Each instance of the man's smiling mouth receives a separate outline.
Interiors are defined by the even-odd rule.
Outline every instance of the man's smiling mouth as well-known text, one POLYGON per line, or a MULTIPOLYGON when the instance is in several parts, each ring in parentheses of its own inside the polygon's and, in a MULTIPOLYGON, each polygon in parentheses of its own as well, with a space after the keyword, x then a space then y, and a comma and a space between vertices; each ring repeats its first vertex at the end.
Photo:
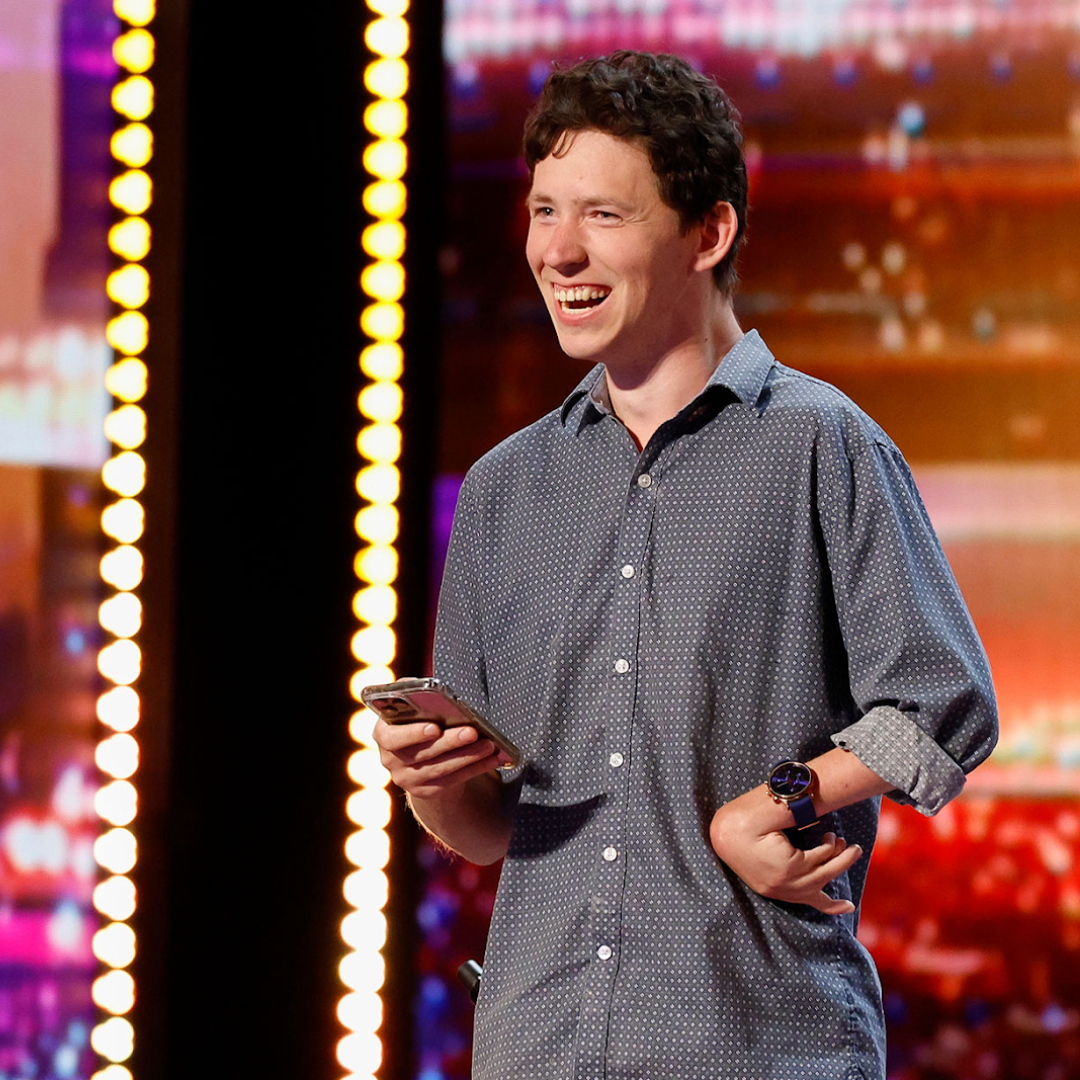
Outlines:
POLYGON ((586 310, 597 306, 610 295, 611 290, 604 287, 590 286, 581 286, 569 288, 553 286, 554 297, 564 311, 569 312, 586 310))

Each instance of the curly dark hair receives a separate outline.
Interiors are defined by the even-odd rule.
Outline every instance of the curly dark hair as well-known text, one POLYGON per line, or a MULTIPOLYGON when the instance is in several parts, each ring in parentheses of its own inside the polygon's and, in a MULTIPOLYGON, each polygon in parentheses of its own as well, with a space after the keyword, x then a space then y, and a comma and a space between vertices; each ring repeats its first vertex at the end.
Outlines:
POLYGON ((673 55, 623 50, 552 71, 525 125, 524 152, 531 180, 536 164, 550 154, 565 152, 564 135, 590 129, 639 143, 649 155, 663 201, 678 213, 684 229, 703 220, 718 201, 728 201, 736 212, 738 227, 734 243, 712 273, 718 289, 730 296, 738 281, 736 258, 745 233, 747 205, 747 180, 738 111, 714 80, 695 71, 684 59, 673 55))

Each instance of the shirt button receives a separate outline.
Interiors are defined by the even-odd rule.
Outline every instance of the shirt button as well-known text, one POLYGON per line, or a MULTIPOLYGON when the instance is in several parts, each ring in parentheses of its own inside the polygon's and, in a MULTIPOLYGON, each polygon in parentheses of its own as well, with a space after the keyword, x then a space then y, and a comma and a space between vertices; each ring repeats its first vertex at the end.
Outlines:
POLYGON ((624 578, 629 579, 633 577, 635 572, 634 568, 631 564, 626 564, 621 569, 621 573, 624 578))
POLYGON ((628 661, 624 658, 620 658, 615 661, 614 666, 615 671, 619 673, 625 673, 629 671, 630 665, 628 661))
POLYGON ((600 960, 607 960, 611 958, 613 951, 609 945, 601 945, 597 950, 597 955, 600 960))
POLYGON ((647 473, 643 473, 638 476, 637 481, 639 487, 646 488, 652 485, 652 477, 647 473))
POLYGON ((614 768, 620 767, 624 762, 624 755, 618 752, 614 752, 609 757, 609 765, 614 768))
POLYGON ((605 848, 602 854, 603 860, 610 862, 614 861, 617 857, 617 850, 613 847, 610 846, 605 848))

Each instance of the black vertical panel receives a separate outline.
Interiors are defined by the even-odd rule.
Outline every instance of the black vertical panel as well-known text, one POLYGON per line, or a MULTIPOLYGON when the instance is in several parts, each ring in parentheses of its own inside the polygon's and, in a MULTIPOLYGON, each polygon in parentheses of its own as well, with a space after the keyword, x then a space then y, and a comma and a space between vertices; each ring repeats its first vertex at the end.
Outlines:
POLYGON ((343 0, 274 8, 189 0, 184 222, 174 256, 182 261, 176 371, 175 610, 170 785, 160 833, 167 852, 159 897, 166 923, 158 973, 142 968, 140 978, 160 988, 155 1074, 176 1079, 206 1075, 326 1079, 342 1074, 333 1050, 342 1032, 334 1017, 343 898, 347 738, 352 535, 357 373, 360 5, 343 0))
MULTIPOLYGON (((441 34, 443 9, 439 0, 429 0, 410 9, 410 84, 406 98, 409 114, 406 232, 405 367, 401 382, 404 394, 401 517, 397 672, 402 676, 429 674, 431 607, 434 597, 430 579, 431 496, 438 419, 437 400, 441 355, 440 291, 436 256, 443 241, 447 166, 443 118, 441 34)), ((415 1029, 413 1009, 417 983, 420 938, 414 918, 422 884, 416 860, 417 829, 400 793, 395 791, 392 841, 390 929, 387 947, 386 1017, 383 1030, 385 1059, 383 1080, 410 1080, 415 1074, 416 1048, 423 1044, 424 1033, 415 1029)))

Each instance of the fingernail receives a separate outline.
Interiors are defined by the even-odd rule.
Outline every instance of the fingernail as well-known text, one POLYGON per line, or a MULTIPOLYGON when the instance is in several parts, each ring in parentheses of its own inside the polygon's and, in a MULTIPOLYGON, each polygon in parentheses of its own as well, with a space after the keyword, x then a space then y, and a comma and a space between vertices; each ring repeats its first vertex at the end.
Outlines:
POLYGON ((437 738, 441 730, 436 724, 427 724, 424 729, 424 736, 427 738, 437 738))

